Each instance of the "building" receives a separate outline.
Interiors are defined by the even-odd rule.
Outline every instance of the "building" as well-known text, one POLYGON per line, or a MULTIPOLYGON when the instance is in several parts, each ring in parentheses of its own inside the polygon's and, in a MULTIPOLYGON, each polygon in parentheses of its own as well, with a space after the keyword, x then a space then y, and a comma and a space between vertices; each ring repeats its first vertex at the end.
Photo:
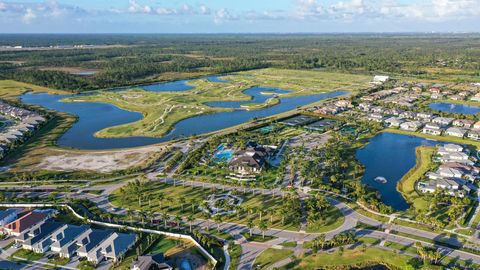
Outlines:
POLYGON ((267 147, 259 145, 255 143, 248 143, 246 149, 244 150, 237 151, 232 159, 229 163, 229 169, 233 172, 229 178, 237 180, 254 180, 257 174, 261 172, 266 164, 269 157, 274 152, 276 148, 267 146, 267 147))
POLYGON ((450 136, 458 137, 462 138, 465 137, 466 134, 468 130, 461 128, 451 127, 447 129, 445 133, 450 136))
POLYGON ((386 125, 387 124, 391 127, 400 127, 400 125, 405 121, 397 117, 391 117, 387 119, 385 121, 386 125))
POLYGON ((479 121, 475 123, 473 127, 475 129, 480 129, 480 121, 479 121))
POLYGON ((422 131, 422 133, 432 135, 439 136, 442 134, 443 130, 438 124, 433 123, 430 123, 426 124, 422 131))
POLYGON ((32 211, 19 218, 8 224, 3 228, 8 234, 16 236, 20 236, 20 235, 28 230, 33 230, 39 227, 49 218, 48 214, 34 212, 32 211))
POLYGON ((36 229, 32 229, 24 233, 16 239, 22 239, 22 248, 27 250, 31 250, 37 253, 44 253, 49 250, 52 243, 52 235, 65 224, 53 221, 46 221, 37 228, 36 229))
POLYGON ((373 81, 370 83, 373 85, 381 85, 390 80, 390 78, 391 77, 387 76, 376 75, 375 77, 374 75, 373 81))
POLYGON ((462 119, 455 119, 452 124, 453 126, 469 128, 473 126, 475 123, 476 122, 472 120, 462 119))
POLYGON ((74 225, 66 224, 66 225, 57 230, 52 236, 51 251, 58 254, 61 258, 71 258, 75 254, 77 247, 77 241, 86 237, 92 231, 89 226, 85 225, 78 226, 74 225))
POLYGON ((383 122, 384 118, 384 116, 382 114, 378 113, 372 113, 367 116, 367 119, 375 122, 383 122))
POLYGON ((6 209, 8 210, 4 210, 0 211, 0 227, 3 227, 9 223, 10 223, 16 219, 17 219, 17 210, 15 209, 6 209))
POLYGON ((405 122, 400 125, 400 129, 410 131, 416 131, 421 128, 423 124, 421 122, 417 121, 412 121, 408 122, 405 122))
POLYGON ((435 117, 437 118, 433 118, 432 122, 435 123, 445 126, 447 126, 451 124, 455 119, 454 118, 442 117, 435 117))
POLYGON ((433 193, 439 189, 440 189, 444 190, 446 194, 453 196, 463 197, 465 196, 464 192, 460 190, 460 189, 462 185, 458 182, 460 181, 449 179, 439 179, 435 180, 431 180, 427 182, 419 182, 417 186, 420 191, 424 193, 433 193))
POLYGON ((134 262, 131 269, 134 270, 173 270, 173 267, 172 267, 166 263, 163 253, 153 255, 149 254, 150 255, 139 256, 135 262, 134 260, 134 262))
POLYGON ((470 130, 469 132, 468 130, 467 137, 474 140, 480 140, 480 130, 470 130))
POLYGON ((136 236, 133 234, 122 234, 107 230, 99 230, 94 229, 84 238, 77 242, 78 247, 77 256, 86 258, 90 262, 97 264, 103 260, 108 259, 114 262, 121 260, 122 256, 136 243, 136 236))

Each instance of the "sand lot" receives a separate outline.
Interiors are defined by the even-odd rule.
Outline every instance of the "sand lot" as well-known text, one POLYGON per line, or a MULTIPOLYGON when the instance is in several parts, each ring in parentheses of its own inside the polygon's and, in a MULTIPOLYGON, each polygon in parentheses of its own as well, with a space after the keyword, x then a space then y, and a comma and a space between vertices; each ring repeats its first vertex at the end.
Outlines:
POLYGON ((107 173, 119 170, 123 170, 140 164, 148 158, 165 150, 165 147, 157 146, 146 147, 133 149, 113 151, 91 152, 59 152, 58 154, 45 157, 37 166, 37 169, 42 170, 67 171, 77 171, 81 170, 88 171, 93 171, 103 173, 107 173))

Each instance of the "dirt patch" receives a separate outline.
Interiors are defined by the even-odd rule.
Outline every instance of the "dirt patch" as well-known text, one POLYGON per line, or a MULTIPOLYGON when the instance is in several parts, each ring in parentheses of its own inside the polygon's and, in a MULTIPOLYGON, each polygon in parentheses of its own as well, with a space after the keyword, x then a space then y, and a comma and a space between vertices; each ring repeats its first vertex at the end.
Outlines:
POLYGON ((51 155, 46 157, 37 165, 36 169, 42 170, 65 171, 93 171, 103 173, 109 173, 115 171, 127 169, 131 167, 139 166, 143 163, 150 157, 165 150, 165 147, 155 146, 148 147, 115 151, 91 152, 74 152, 60 151, 55 155, 51 155))

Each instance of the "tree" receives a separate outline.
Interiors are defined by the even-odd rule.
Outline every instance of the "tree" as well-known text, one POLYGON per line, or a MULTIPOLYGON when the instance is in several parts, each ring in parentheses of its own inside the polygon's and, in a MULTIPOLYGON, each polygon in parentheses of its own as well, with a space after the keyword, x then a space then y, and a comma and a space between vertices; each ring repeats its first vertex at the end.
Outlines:
POLYGON ((252 219, 249 219, 247 223, 247 228, 248 226, 249 230, 250 237, 252 237, 252 231, 254 227, 254 224, 252 219))
POLYGON ((187 222, 189 222, 189 230, 191 234, 192 231, 192 226, 193 222, 195 219, 193 215, 193 214, 189 215, 187 218, 187 222))
POLYGON ((262 232, 262 237, 264 240, 265 236, 265 232, 268 228, 267 222, 265 220, 261 220, 258 225, 258 227, 262 232))

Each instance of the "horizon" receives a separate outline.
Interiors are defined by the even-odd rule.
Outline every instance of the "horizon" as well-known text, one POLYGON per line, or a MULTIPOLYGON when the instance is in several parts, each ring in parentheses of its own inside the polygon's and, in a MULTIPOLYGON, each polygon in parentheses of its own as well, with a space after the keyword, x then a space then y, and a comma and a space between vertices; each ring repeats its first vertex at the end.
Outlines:
POLYGON ((480 0, 377 0, 373 1, 357 0, 327 0, 323 1, 313 0, 267 0, 260 2, 252 0, 246 0, 241 3, 212 0, 177 0, 173 1, 157 0, 141 0, 99 1, 87 0, 80 2, 72 0, 0 0, 0 33, 9 34, 21 33, 30 34, 54 34, 58 33, 73 34, 118 34, 122 33, 161 34, 222 34, 319 33, 477 33, 480 22, 480 0))

